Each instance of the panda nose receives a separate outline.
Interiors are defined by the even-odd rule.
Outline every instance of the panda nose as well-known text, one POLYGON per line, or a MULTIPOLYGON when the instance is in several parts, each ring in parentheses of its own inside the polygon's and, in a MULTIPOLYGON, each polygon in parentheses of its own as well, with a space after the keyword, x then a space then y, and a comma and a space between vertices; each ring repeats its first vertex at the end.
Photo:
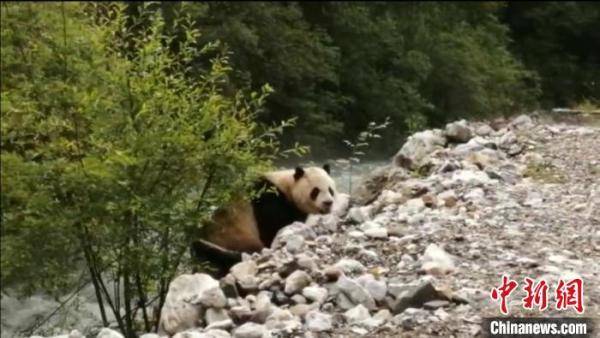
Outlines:
POLYGON ((331 207, 333 203, 333 201, 328 200, 330 201, 325 201, 324 200, 323 205, 327 207, 331 207))

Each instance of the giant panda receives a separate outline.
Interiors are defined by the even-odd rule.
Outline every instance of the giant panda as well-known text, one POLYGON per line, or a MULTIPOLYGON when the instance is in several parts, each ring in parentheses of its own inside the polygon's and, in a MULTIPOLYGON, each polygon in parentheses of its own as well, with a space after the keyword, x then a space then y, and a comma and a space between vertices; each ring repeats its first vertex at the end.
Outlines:
POLYGON ((322 167, 297 167, 293 169, 268 172, 262 175, 255 186, 257 193, 252 199, 241 198, 216 211, 211 220, 206 226, 207 231, 203 239, 196 239, 191 246, 191 254, 197 261, 208 262, 218 270, 213 274, 218 278, 226 274, 231 266, 241 261, 241 252, 251 253, 259 251, 266 247, 270 247, 278 231, 282 228, 296 221, 305 222, 309 214, 326 214, 331 212, 336 194, 335 182, 330 176, 330 168, 327 164, 322 167))

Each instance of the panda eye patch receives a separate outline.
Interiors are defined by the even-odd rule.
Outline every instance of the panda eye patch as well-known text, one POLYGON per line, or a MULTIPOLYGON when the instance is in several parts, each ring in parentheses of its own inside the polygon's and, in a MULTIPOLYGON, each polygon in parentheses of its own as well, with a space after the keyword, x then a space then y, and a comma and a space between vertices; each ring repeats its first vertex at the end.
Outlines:
POLYGON ((332 188, 330 186, 329 191, 332 197, 333 195, 334 197, 334 192, 332 188))
POLYGON ((315 200, 317 197, 320 191, 319 188, 313 188, 310 194, 310 198, 313 200, 315 200))

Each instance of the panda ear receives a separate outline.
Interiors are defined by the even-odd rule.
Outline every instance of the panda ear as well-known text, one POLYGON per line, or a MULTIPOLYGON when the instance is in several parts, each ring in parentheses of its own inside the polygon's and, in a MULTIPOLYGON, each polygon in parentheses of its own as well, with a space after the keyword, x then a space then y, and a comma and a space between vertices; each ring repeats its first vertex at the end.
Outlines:
POLYGON ((304 174, 304 169, 301 167, 299 166, 295 168, 294 178, 295 180, 299 180, 304 174))
POLYGON ((324 164, 323 167, 324 170, 329 174, 330 174, 330 165, 328 164, 324 164))

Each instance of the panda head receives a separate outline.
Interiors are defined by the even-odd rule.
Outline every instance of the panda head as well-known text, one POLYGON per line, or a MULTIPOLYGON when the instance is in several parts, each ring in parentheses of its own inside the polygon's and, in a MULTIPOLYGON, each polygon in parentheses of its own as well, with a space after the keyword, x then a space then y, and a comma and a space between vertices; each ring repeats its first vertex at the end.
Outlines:
POLYGON ((327 164, 322 167, 296 167, 293 173, 293 180, 289 187, 289 193, 295 205, 302 211, 309 214, 326 214, 331 212, 336 193, 335 181, 329 176, 330 168, 327 164))

